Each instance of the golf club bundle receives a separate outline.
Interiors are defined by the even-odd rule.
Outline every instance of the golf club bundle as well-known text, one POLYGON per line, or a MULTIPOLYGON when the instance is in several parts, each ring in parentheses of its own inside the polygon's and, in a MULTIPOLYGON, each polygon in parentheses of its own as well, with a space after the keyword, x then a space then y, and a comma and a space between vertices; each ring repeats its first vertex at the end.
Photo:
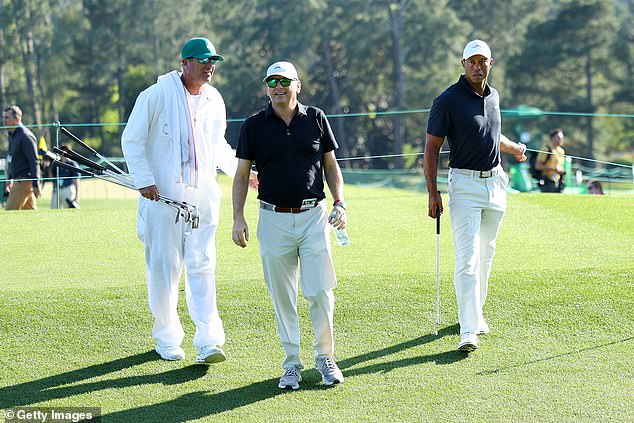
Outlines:
MULTIPOLYGON (((60 126, 60 131, 101 160, 103 164, 98 163, 72 150, 63 150, 57 147, 53 147, 53 152, 46 152, 47 157, 51 159, 55 165, 77 172, 84 176, 93 177, 109 182, 137 191, 133 184, 131 176, 122 170, 109 160, 103 156, 65 128, 60 126), (86 167, 80 168, 60 160, 60 155, 68 158, 86 167)), ((176 212, 176 216, 175 223, 179 222, 181 218, 188 224, 188 228, 195 229, 199 227, 199 214, 196 206, 183 201, 176 201, 159 194, 159 201, 173 208, 176 212)))

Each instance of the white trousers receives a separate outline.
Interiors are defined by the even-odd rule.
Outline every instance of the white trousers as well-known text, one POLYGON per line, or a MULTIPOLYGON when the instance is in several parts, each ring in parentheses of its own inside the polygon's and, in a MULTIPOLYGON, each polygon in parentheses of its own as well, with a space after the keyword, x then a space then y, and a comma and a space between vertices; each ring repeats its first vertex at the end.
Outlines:
POLYGON ((300 284, 303 296, 309 301, 309 309, 314 337, 313 345, 315 357, 333 356, 334 352, 334 333, 333 329, 334 299, 333 290, 336 286, 336 278, 331 254, 330 233, 331 225, 327 223, 328 212, 323 201, 317 207, 298 214, 282 213, 260 209, 257 233, 263 267, 264 276, 274 307, 279 334, 286 356, 282 366, 296 365, 303 368, 300 358, 300 340, 299 319, 297 309, 298 285, 298 260, 300 273, 300 284))
POLYGON ((199 227, 186 236, 186 225, 182 218, 175 224, 176 210, 163 203, 151 201, 144 198, 139 199, 139 221, 137 226, 139 238, 144 242, 149 305, 154 317, 152 334, 159 346, 173 346, 180 345, 185 335, 177 312, 180 276, 185 265, 185 292, 189 314, 196 327, 193 343, 196 348, 212 345, 222 346, 225 342, 224 330, 217 308, 215 282, 216 252, 215 241, 216 224, 212 222, 212 214, 218 208, 213 206, 207 189, 198 189, 164 181, 163 190, 159 184, 159 192, 175 200, 184 200, 191 204, 197 205, 200 217, 199 227), (167 183, 170 189, 164 189, 167 183))
MULTIPOLYGON (((70 185, 65 187, 60 187, 59 192, 59 198, 60 202, 58 206, 58 196, 56 191, 53 191, 51 201, 51 209, 64 208, 69 208, 70 206, 66 200, 72 201, 76 199, 76 189, 74 185, 70 185)), ((52 182, 55 184, 58 182, 54 181, 52 182)))
POLYGON ((451 222, 455 254, 455 262, 454 283, 458 306, 458 317, 461 335, 468 332, 476 333, 486 325, 483 315, 483 307, 487 297, 488 283, 496 247, 496 240, 506 207, 506 189, 509 179, 500 166, 498 175, 487 178, 460 174, 450 169, 449 174, 449 201, 451 222))

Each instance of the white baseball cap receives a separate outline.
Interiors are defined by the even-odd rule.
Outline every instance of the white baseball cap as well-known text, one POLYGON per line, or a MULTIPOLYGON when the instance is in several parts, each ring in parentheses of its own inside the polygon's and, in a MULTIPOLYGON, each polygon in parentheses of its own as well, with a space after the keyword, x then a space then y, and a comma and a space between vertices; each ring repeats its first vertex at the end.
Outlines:
POLYGON ((481 40, 476 39, 467 43, 464 49, 463 54, 463 59, 468 59, 475 55, 482 55, 488 59, 492 58, 491 50, 487 44, 487 43, 481 40))
POLYGON ((269 66, 267 70, 266 77, 262 80, 265 81, 271 76, 279 76, 287 78, 293 80, 299 79, 297 72, 293 64, 289 62, 283 61, 279 61, 281 62, 276 62, 269 66))

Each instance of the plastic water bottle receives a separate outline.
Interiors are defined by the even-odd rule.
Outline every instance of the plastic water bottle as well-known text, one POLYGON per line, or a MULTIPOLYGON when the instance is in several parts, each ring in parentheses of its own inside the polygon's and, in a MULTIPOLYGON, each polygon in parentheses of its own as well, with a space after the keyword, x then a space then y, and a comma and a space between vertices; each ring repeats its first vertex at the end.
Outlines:
POLYGON ((343 229, 338 229, 333 226, 333 230, 335 234, 336 240, 339 246, 345 247, 346 246, 350 243, 350 238, 345 228, 343 229))

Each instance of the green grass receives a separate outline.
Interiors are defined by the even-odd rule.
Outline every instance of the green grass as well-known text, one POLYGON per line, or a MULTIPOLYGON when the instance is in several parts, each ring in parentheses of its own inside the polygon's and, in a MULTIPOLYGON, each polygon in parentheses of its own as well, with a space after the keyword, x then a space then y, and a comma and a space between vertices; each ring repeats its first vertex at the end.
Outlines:
POLYGON ((304 378, 300 391, 290 392, 277 389, 282 354, 271 304, 263 280, 255 233, 257 221, 255 196, 250 192, 247 216, 253 237, 248 249, 238 249, 231 241, 230 188, 223 177, 224 202, 217 239, 218 253, 217 287, 220 312, 226 329, 228 361, 207 367, 194 365, 193 329, 181 291, 179 310, 186 332, 184 348, 189 358, 184 362, 158 361, 150 334, 152 319, 147 305, 142 247, 135 237, 136 202, 132 199, 103 202, 84 197, 82 210, 41 210, 37 212, 0 212, 0 222, 4 235, 0 243, 0 344, 0 409, 18 406, 99 406, 109 422, 187 421, 241 422, 524 421, 633 421, 634 363, 634 197, 521 194, 509 195, 509 207, 499 238, 486 314, 492 333, 481 337, 481 348, 468 356, 455 351, 459 339, 453 285, 453 251, 448 213, 442 221, 441 272, 442 323, 438 337, 431 334, 435 317, 435 222, 426 216, 426 195, 394 189, 346 187, 352 243, 344 249, 332 244, 338 277, 335 318, 336 358, 346 377, 345 384, 326 389, 312 366, 311 332, 306 301, 300 300, 304 378))

